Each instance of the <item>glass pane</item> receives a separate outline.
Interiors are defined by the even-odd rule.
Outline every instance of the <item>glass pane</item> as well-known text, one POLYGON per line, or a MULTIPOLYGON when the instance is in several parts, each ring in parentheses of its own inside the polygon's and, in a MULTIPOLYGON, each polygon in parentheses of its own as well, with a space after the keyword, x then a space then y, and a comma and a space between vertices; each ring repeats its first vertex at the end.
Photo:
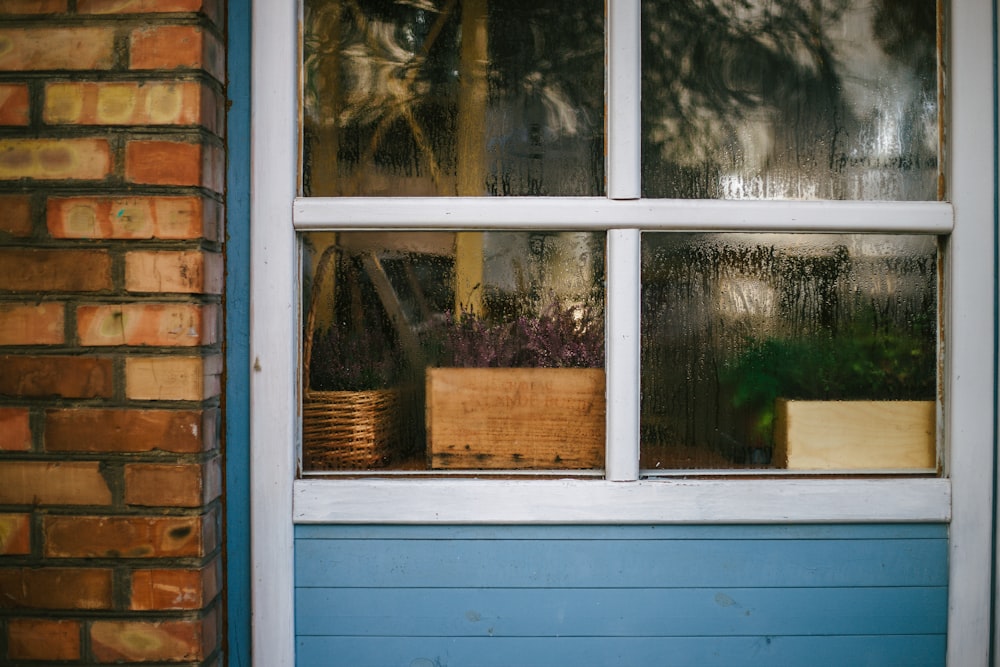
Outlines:
POLYGON ((645 0, 642 4, 643 35, 642 74, 643 192, 646 197, 748 199, 939 200, 938 142, 937 23, 935 0, 707 0, 672 2, 645 0))
POLYGON ((599 195, 603 193, 604 7, 603 0, 560 0, 544 3, 518 0, 305 0, 303 163, 303 192, 315 196, 384 195, 437 196, 534 195, 599 195))
POLYGON ((303 237, 304 295, 303 461, 305 471, 364 469, 430 470, 601 469, 604 461, 604 234, 571 232, 342 232, 308 234, 303 237))
POLYGON ((642 344, 641 467, 648 469, 731 469, 735 468, 840 469, 932 469, 936 468, 935 410, 937 367, 937 302, 938 262, 936 237, 875 235, 647 233, 642 242, 642 344))

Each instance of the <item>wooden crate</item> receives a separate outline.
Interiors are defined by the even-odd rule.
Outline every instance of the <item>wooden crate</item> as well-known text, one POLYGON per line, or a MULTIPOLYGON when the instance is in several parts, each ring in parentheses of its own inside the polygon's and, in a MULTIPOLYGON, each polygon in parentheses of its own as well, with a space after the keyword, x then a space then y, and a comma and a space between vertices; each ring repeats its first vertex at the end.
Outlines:
POLYGON ((936 469, 935 405, 934 401, 804 401, 779 399, 776 404, 774 465, 805 470, 898 469, 936 469))
POLYGON ((430 467, 437 469, 586 469, 603 467, 605 446, 605 377, 603 369, 473 368, 432 368, 427 371, 427 430, 430 467))

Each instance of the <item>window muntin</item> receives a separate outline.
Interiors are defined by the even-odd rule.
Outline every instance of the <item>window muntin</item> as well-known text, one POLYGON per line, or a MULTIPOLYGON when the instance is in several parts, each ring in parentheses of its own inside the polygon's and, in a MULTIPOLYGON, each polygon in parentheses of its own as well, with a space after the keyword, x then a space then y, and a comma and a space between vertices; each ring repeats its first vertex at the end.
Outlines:
POLYGON ((312 196, 366 196, 599 195, 604 192, 604 14, 601 0, 560 0, 553 2, 466 0, 451 2, 306 0, 304 49, 303 192, 312 196))
POLYGON ((642 193, 647 198, 934 200, 939 198, 937 9, 935 0, 855 2, 843 0, 751 2, 732 0, 701 0, 694 2, 642 2, 642 193))

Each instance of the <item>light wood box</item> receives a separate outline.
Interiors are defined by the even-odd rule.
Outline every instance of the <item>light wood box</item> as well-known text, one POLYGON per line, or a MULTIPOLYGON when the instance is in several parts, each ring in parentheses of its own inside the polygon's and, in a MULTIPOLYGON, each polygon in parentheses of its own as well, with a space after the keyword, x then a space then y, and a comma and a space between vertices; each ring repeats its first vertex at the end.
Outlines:
POLYGON ((807 401, 779 399, 776 403, 774 464, 780 467, 805 470, 902 469, 936 469, 935 405, 934 401, 807 401))

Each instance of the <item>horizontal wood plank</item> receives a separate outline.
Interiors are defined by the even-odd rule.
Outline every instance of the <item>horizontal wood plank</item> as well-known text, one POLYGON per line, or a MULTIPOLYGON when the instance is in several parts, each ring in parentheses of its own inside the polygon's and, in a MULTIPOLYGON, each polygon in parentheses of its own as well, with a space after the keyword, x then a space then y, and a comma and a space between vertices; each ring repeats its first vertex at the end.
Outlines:
POLYGON ((296 604, 296 627, 299 635, 428 637, 679 637, 852 635, 891 634, 943 634, 946 629, 947 592, 945 588, 697 588, 666 589, 653 587, 639 590, 607 589, 442 589, 412 588, 298 589, 296 604))
POLYGON ((295 526, 295 540, 323 539, 374 540, 439 539, 482 540, 565 540, 735 540, 758 539, 771 540, 948 539, 948 525, 940 523, 905 523, 901 524, 853 524, 691 525, 412 525, 299 524, 295 526))
POLYGON ((667 639, 661 638, 475 638, 427 639, 371 637, 360 638, 300 637, 297 642, 297 667, 328 667, 335 664, 356 667, 617 667, 624 665, 654 665, 668 667, 808 667, 884 667, 888 665, 905 665, 909 667, 939 667, 944 664, 945 635, 913 636, 786 637, 774 636, 719 638, 688 637, 667 639))
POLYGON ((947 585, 947 541, 930 539, 880 541, 876 539, 845 541, 726 540, 648 541, 500 540, 454 541, 429 539, 396 541, 302 540, 296 546, 296 580, 299 587, 536 587, 619 587, 626 588, 694 586, 753 587, 778 586, 940 586, 947 585))

